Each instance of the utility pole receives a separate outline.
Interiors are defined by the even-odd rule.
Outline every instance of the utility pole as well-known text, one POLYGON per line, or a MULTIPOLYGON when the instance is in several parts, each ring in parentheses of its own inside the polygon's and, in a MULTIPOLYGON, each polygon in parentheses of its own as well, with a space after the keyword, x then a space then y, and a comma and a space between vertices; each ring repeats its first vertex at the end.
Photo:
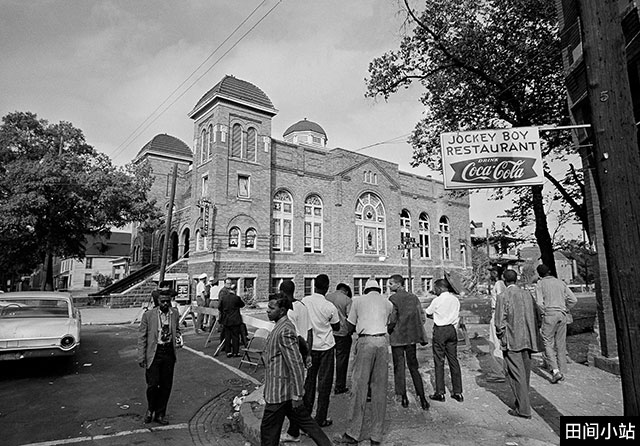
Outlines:
POLYGON ((166 219, 164 241, 164 246, 161 246, 161 262, 159 274, 159 283, 163 281, 164 279, 167 262, 167 257, 170 244, 169 243, 170 232, 172 221, 172 216, 175 198, 175 193, 177 178, 177 172, 178 164, 174 163, 172 176, 172 180, 170 192, 170 196, 166 219))
POLYGON ((632 103, 620 14, 617 0, 579 0, 579 12, 582 25, 587 82, 588 99, 591 110, 591 115, 593 145, 592 162, 601 208, 603 232, 613 312, 616 324, 624 409, 624 416, 640 416, 640 323, 640 299, 637 294, 640 287, 640 255, 640 174, 640 153, 632 103))
POLYGON ((411 251, 412 249, 420 247, 420 244, 416 242, 415 238, 408 236, 403 236, 401 241, 402 243, 398 245, 398 249, 402 250, 407 252, 408 266, 408 285, 407 289, 409 293, 412 293, 412 273, 411 260, 412 256, 411 251))

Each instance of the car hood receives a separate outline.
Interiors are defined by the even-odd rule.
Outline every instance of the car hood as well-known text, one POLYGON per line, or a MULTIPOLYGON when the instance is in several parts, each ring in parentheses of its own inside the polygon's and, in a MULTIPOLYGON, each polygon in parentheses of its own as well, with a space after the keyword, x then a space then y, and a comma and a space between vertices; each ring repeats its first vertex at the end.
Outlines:
POLYGON ((67 334, 71 334, 77 337, 78 325, 75 320, 66 318, 39 318, 37 319, 2 319, 0 323, 0 340, 4 340, 48 338, 59 338, 67 334))

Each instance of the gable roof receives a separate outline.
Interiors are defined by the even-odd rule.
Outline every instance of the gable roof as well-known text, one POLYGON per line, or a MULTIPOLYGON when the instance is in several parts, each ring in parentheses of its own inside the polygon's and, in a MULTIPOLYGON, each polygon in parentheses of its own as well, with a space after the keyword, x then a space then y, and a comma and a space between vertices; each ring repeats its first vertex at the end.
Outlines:
POLYGON ((346 175, 356 169, 367 164, 373 164, 384 177, 395 187, 400 188, 400 186, 396 179, 389 175, 386 170, 382 168, 375 158, 367 157, 359 162, 337 173, 336 176, 342 176, 346 175))

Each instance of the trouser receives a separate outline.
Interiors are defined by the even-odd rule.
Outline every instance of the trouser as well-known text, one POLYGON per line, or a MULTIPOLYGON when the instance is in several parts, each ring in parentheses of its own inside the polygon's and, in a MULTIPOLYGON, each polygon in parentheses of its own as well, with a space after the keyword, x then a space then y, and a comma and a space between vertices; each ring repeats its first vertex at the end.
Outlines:
POLYGON ((226 353, 231 353, 235 355, 239 354, 239 350, 241 331, 241 325, 225 325, 224 328, 225 350, 226 353))
POLYGON ((505 373, 510 386, 514 394, 515 400, 515 409, 522 415, 527 416, 531 416, 531 410, 529 394, 529 389, 531 365, 531 350, 523 350, 521 351, 504 351, 505 373))
POLYGON ((354 351, 355 356, 352 371, 352 389, 353 395, 350 402, 349 413, 349 424, 346 433, 353 438, 360 440, 363 429, 368 389, 371 389, 371 440, 381 442, 383 433, 386 410, 386 393, 388 378, 388 343, 385 336, 375 337, 359 337, 355 344, 354 351))
POLYGON ((448 361, 453 390, 453 393, 462 393, 462 386, 461 371, 457 356, 457 332, 453 325, 440 326, 434 325, 433 332, 433 344, 432 348, 434 357, 434 363, 436 378, 436 387, 435 392, 441 395, 445 393, 444 363, 445 355, 448 361))
POLYGON ((335 373, 336 375, 334 387, 336 391, 340 391, 346 389, 346 383, 349 359, 352 342, 352 336, 334 336, 336 344, 335 347, 335 373))
POLYGON ((567 332, 566 314, 560 310, 556 311, 551 311, 547 310, 544 315, 541 328, 541 334, 545 349, 545 355, 551 370, 559 369, 561 373, 565 374, 567 370, 566 330, 567 332))
POLYGON ((155 413, 155 416, 165 416, 166 410, 171 391, 176 358, 173 346, 170 344, 166 346, 158 345, 152 364, 145 371, 145 375, 147 386, 146 394, 148 403, 148 410, 155 413))
POLYGON ((304 405, 297 408, 293 408, 291 399, 282 403, 266 404, 264 411, 260 428, 261 446, 278 446, 281 430, 285 416, 298 425, 317 445, 326 446, 331 446, 331 442, 315 420, 311 417, 308 411, 304 405))
POLYGON ((416 355, 416 344, 410 344, 408 345, 391 347, 393 363, 395 395, 406 395, 405 361, 406 356, 406 364, 410 372, 417 396, 424 397, 424 387, 421 375, 420 376, 418 361, 416 355))
MULTIPOLYGON (((315 420, 321 425, 327 418, 331 389, 333 382, 334 360, 334 347, 322 351, 316 350, 311 350, 312 365, 307 372, 304 388, 305 393, 303 399, 304 405, 309 413, 312 413, 315 401, 316 389, 318 393, 318 402, 315 415, 315 420)), ((288 430, 288 433, 293 436, 299 436, 300 427, 296 423, 292 421, 288 430)))

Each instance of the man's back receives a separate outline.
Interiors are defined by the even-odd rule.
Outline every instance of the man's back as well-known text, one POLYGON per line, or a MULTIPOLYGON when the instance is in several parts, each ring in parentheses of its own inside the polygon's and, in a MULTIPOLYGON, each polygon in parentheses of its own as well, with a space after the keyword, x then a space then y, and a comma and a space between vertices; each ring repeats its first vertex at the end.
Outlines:
POLYGON ((509 285, 504 292, 498 295, 496 309, 496 329, 498 333, 505 333, 505 340, 507 349, 513 351, 520 351, 526 349, 534 351, 539 351, 538 341, 538 321, 536 305, 533 296, 527 291, 522 289, 515 285, 509 285))
POLYGON ((393 331, 389 338, 391 346, 397 346, 421 343, 425 342, 423 326, 423 313, 419 299, 413 294, 401 289, 392 295, 389 299, 394 306, 394 313, 395 317, 393 331))
POLYGON ((554 310, 565 312, 565 313, 577 303, 577 299, 573 293, 564 282, 552 276, 545 276, 538 281, 536 285, 536 301, 541 310, 545 311, 554 310))
POLYGON ((393 309, 392 303, 385 297, 375 291, 353 299, 350 312, 348 317, 348 321, 356 326, 356 333, 360 335, 365 334, 372 335, 386 333, 388 319, 393 309))
POLYGON ((335 339, 334 339, 331 325, 340 322, 337 308, 331 302, 327 301, 323 295, 315 293, 304 298, 302 302, 307 309, 310 323, 313 330, 313 350, 325 351, 329 349, 335 345, 335 339))
POLYGON ((347 336, 348 332, 348 328, 345 322, 349 312, 351 305, 352 299, 342 292, 338 290, 333 292, 326 295, 326 300, 332 303, 337 308, 340 320, 341 325, 340 330, 334 332, 334 336, 347 336))

